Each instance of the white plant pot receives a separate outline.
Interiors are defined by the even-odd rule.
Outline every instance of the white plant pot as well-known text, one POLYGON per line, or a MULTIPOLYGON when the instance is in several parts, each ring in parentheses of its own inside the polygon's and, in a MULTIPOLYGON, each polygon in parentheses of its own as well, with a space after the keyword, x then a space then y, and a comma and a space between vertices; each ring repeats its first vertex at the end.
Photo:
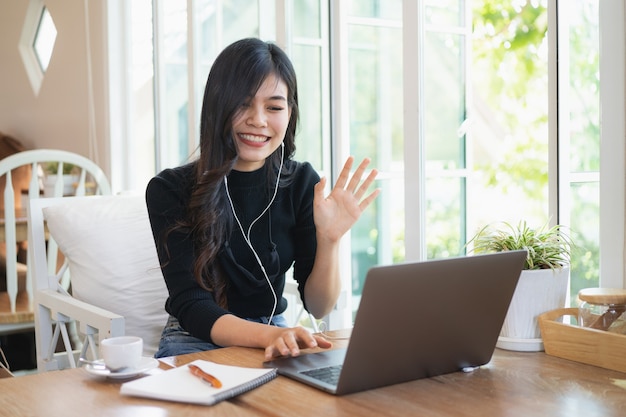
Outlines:
POLYGON ((75 195, 75 185, 79 180, 80 177, 78 175, 74 175, 64 174, 60 180, 56 174, 50 174, 45 178, 44 183, 44 197, 54 197, 55 190, 56 184, 58 180, 62 181, 63 189, 62 196, 75 195))
POLYGON ((497 347, 509 350, 524 351, 544 351, 538 320, 538 316, 543 313, 552 310, 565 307, 570 273, 569 266, 555 270, 550 269, 536 270, 523 270, 521 274, 498 340, 497 347))

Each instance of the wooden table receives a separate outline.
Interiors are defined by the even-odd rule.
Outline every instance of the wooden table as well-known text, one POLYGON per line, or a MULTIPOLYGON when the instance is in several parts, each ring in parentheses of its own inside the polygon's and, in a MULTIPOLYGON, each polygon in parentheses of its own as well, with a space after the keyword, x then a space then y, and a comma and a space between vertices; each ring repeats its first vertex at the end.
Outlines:
MULTIPOLYGON (((564 416, 599 417, 626 416, 626 374, 569 361, 539 353, 522 353, 496 349, 491 362, 472 373, 453 373, 339 397, 324 393, 282 376, 252 391, 211 407, 174 403, 123 396, 119 394, 120 381, 97 378, 80 369, 58 371, 12 378, 0 379, 0 416, 113 416, 117 417, 172 416, 313 416, 320 417, 343 416, 431 416, 527 417, 531 416, 552 417, 564 416)), ((176 357, 174 361, 177 366, 199 359, 243 366, 261 367, 263 352, 257 349, 239 348, 226 348, 218 350, 176 357)), ((340 340, 335 346, 345 345, 340 340)))
MULTIPOLYGON (((32 329, 32 324, 34 320, 34 316, 27 293, 23 292, 18 292, 16 303, 16 312, 11 312, 9 297, 5 290, 0 293, 0 324, 2 324, 7 332, 22 331, 25 329, 32 329)), ((28 231, 27 213, 25 209, 17 209, 15 212, 16 223, 15 225, 16 241, 19 242, 27 241, 28 231)), ((6 240, 5 222, 3 210, 0 210, 0 248, 3 254, 5 253, 4 244, 6 240)), ((3 275, 0 280, 4 280, 7 278, 3 275)))
MULTIPOLYGON (((19 242, 28 240, 27 213, 25 208, 16 210, 16 241, 19 242)), ((5 242, 6 238, 5 225, 5 221, 3 215, 3 213, 0 209, 0 242, 5 242)))

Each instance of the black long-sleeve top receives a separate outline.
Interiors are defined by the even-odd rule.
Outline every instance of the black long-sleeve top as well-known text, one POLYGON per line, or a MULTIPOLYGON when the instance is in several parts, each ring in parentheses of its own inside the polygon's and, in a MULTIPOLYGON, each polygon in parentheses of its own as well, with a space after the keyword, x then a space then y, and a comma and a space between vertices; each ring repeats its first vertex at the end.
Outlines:
MULTIPOLYGON (((218 255, 218 260, 227 278, 227 295, 228 310, 219 307, 210 292, 201 288, 193 276, 193 268, 195 248, 188 232, 177 230, 169 234, 167 242, 161 242, 163 232, 184 215, 189 202, 194 179, 194 169, 192 163, 173 169, 166 169, 150 180, 146 192, 147 207, 163 273, 169 293, 165 308, 168 313, 176 317, 183 328, 194 336, 209 341, 211 330, 216 320, 223 315, 230 313, 242 318, 253 318, 270 315, 274 304, 272 292, 252 251, 244 239, 242 232, 235 220, 230 238, 223 246, 218 255)), ((312 269, 315 257, 316 239, 313 217, 313 188, 320 178, 310 164, 287 160, 282 171, 293 173, 288 185, 279 187, 276 197, 270 208, 254 225, 250 234, 250 240, 264 266, 277 296, 276 315, 284 312, 288 303, 282 296, 285 283, 285 272, 293 265, 293 273, 303 300, 304 285, 312 269)), ((268 206, 274 186, 268 186, 266 172, 263 168, 252 172, 231 171, 228 177, 228 187, 236 213, 246 234, 251 222, 268 206)))

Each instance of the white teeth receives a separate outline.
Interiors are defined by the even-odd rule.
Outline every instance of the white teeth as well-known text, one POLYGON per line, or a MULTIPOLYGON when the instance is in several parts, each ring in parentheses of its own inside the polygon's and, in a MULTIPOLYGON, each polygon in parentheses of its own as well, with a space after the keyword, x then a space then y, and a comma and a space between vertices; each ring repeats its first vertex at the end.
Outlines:
POLYGON ((245 140, 255 142, 264 142, 268 139, 267 138, 266 136, 259 136, 247 134, 240 134, 240 137, 245 140))

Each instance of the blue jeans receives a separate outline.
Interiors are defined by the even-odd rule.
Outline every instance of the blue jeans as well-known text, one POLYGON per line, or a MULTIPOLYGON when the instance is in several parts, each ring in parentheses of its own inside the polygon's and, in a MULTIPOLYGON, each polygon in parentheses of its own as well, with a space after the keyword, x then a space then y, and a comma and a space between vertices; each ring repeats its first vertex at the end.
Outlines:
MULTIPOLYGON (((181 327, 177 318, 170 316, 163 330, 158 349, 154 356, 156 358, 179 355, 222 348, 223 347, 195 337, 181 327)), ((286 320, 282 315, 275 315, 272 320, 271 324, 280 327, 288 327, 286 320)), ((260 317, 258 318, 248 318, 249 321, 268 324, 269 317, 260 317)))

